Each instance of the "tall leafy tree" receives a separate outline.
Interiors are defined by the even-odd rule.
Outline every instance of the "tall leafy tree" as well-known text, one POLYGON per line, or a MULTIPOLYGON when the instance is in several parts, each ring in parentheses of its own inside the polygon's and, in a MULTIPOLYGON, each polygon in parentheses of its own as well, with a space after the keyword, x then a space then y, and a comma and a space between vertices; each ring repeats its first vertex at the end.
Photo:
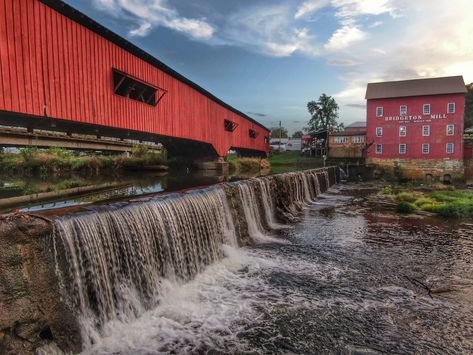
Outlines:
POLYGON ((465 128, 468 128, 473 127, 473 82, 466 86, 468 91, 466 95, 465 111, 464 120, 465 125, 464 123, 465 128))
POLYGON ((276 128, 272 128, 271 131, 271 138, 288 138, 288 131, 286 128, 282 127, 278 127, 276 128))
POLYGON ((338 126, 337 122, 338 116, 339 118, 338 111, 339 107, 334 98, 323 93, 319 98, 318 101, 311 101, 307 103, 307 108, 311 116, 311 118, 308 123, 308 126, 304 129, 310 134, 314 134, 321 131, 327 131, 338 126))
POLYGON ((303 132, 301 131, 297 131, 293 133, 292 138, 302 138, 303 134, 303 132))

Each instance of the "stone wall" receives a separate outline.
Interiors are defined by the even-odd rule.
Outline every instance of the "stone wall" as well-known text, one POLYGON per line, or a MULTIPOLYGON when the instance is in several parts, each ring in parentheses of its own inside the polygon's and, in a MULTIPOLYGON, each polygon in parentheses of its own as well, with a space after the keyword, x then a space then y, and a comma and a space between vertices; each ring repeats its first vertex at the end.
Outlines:
POLYGON ((366 162, 367 165, 374 165, 376 169, 375 175, 386 175, 400 178, 418 180, 426 179, 427 175, 431 175, 434 180, 440 181, 444 180, 445 175, 450 175, 453 180, 464 180, 465 176, 465 168, 462 160, 448 159, 427 159, 423 160, 419 159, 392 159, 368 158, 366 162))
POLYGON ((24 354, 41 353, 40 348, 46 349, 42 353, 48 353, 57 346, 66 351, 79 352, 81 347, 80 331, 72 311, 62 302, 58 282, 55 271, 55 264, 50 252, 48 243, 52 230, 52 225, 46 219, 23 215, 9 215, 0 217, 0 354, 24 354))

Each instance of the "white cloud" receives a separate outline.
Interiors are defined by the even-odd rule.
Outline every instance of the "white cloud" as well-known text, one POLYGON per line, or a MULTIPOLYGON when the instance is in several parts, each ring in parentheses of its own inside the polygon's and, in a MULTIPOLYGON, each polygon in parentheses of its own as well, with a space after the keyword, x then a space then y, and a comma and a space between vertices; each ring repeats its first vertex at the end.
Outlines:
POLYGON ((294 17, 297 19, 301 18, 316 12, 321 9, 329 5, 330 4, 330 0, 308 0, 310 1, 306 1, 299 6, 294 17))
POLYGON ((133 37, 143 37, 147 35, 150 31, 152 28, 151 24, 149 23, 143 23, 138 27, 134 29, 129 31, 129 35, 133 37))
POLYGON ((197 39, 207 39, 211 38, 214 32, 214 28, 212 26, 201 20, 195 20, 184 18, 175 18, 165 23, 170 28, 182 32, 190 34, 197 39))
POLYGON ((328 41, 324 46, 325 49, 329 51, 339 51, 345 49, 355 43, 364 40, 367 36, 367 34, 356 27, 344 26, 334 32, 328 41))
POLYGON ((106 11, 117 17, 124 17, 137 23, 137 27, 129 31, 128 35, 142 37, 148 35, 154 27, 163 26, 183 33, 192 38, 199 39, 210 39, 215 32, 214 28, 203 19, 192 19, 180 16, 178 12, 168 4, 167 0, 91 0, 96 8, 106 11))
POLYGON ((271 5, 269 6, 255 6, 243 9, 229 16, 222 27, 219 36, 221 43, 243 47, 261 53, 272 56, 280 57, 289 56, 297 52, 302 52, 312 56, 318 53, 319 47, 314 41, 309 31, 306 27, 297 25, 290 16, 291 10, 290 6, 280 5, 271 5))

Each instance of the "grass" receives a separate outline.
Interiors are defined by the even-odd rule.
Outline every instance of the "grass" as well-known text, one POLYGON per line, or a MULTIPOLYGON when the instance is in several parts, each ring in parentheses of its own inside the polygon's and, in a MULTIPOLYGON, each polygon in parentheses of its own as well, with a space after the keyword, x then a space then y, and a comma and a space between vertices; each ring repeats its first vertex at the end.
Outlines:
POLYGON ((116 155, 80 155, 72 151, 59 148, 40 149, 34 148, 22 148, 18 154, 1 152, 0 155, 0 173, 8 175, 58 175, 74 173, 98 174, 104 171, 115 171, 125 169, 138 169, 146 166, 166 164, 166 158, 165 153, 152 151, 146 146, 141 145, 133 148, 132 154, 128 156, 124 154, 116 155))
POLYGON ((382 189, 382 193, 397 203, 397 211, 401 213, 410 213, 419 210, 431 212, 447 218, 473 218, 473 192, 469 191, 458 191, 454 190, 450 187, 446 190, 439 191, 432 187, 422 190, 401 190, 390 186, 382 189))
POLYGON ((232 170, 238 173, 258 172, 263 170, 267 170, 271 167, 268 159, 252 158, 239 157, 233 154, 227 156, 228 163, 232 166, 232 170))
POLYGON ((321 158, 317 158, 302 156, 299 151, 287 151, 289 152, 275 153, 269 158, 269 162, 271 166, 271 173, 281 173, 298 170, 312 168, 323 167, 323 161, 321 158))

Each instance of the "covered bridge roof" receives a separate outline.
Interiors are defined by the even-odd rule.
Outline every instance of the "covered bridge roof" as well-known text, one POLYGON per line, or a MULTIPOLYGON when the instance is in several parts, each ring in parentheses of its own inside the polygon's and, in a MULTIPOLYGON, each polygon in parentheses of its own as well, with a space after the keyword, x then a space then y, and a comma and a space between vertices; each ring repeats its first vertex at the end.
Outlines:
POLYGON ((211 93, 176 71, 159 60, 150 54, 141 49, 130 42, 92 19, 61 0, 40 0, 40 1, 67 17, 105 38, 116 45, 129 52, 175 78, 188 85, 207 97, 233 112, 243 117, 257 125, 263 128, 269 132, 270 130, 266 127, 252 118, 221 100, 211 93))

